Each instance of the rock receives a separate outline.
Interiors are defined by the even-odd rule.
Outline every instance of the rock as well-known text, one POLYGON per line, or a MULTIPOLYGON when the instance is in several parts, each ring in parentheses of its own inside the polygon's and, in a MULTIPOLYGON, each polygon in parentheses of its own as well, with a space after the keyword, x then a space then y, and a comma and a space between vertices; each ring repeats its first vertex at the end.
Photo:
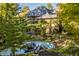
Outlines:
POLYGON ((61 47, 65 48, 69 47, 69 46, 72 42, 73 41, 69 40, 65 39, 67 40, 54 40, 53 43, 54 43, 56 47, 61 47))
POLYGON ((39 51, 39 56, 62 56, 62 54, 58 52, 53 52, 55 51, 51 52, 45 50, 40 52, 39 51))
POLYGON ((60 47, 63 43, 65 41, 61 40, 54 40, 53 43, 54 43, 56 47, 60 47))

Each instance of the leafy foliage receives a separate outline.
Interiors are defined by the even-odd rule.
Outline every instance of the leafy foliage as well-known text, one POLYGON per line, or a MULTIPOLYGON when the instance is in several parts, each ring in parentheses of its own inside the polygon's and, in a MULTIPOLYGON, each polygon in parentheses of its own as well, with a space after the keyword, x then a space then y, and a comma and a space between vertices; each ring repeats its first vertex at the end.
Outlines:
MULTIPOLYGON (((12 47, 13 55, 15 52, 15 47, 19 46, 21 44, 23 44, 21 43, 25 40, 28 40, 29 38, 29 36, 25 33, 26 31, 27 21, 24 19, 27 18, 23 16, 23 19, 22 17, 18 17, 17 19, 16 15, 18 14, 18 10, 20 10, 18 8, 19 4, 13 3, 8 4, 10 3, 1 3, 0 6, 0 13, 1 11, 0 16, 1 16, 0 19, 0 42, 1 40, 0 44, 3 45, 0 47, 3 47, 4 45, 5 48, 12 47), (19 20, 18 21, 18 19, 19 19, 19 20), (6 42, 3 42, 4 41, 6 42)), ((26 9, 25 13, 27 11, 26 9)), ((23 11, 24 12, 24 8, 23 11)), ((24 14, 24 15, 25 15, 26 14, 24 14)))
POLYGON ((73 38, 75 42, 78 43, 79 41, 78 40, 79 36, 78 38, 79 34, 79 25, 78 27, 79 23, 79 11, 78 13, 79 7, 78 8, 79 4, 75 3, 77 4, 73 3, 75 4, 69 3, 71 4, 59 4, 58 7, 58 12, 57 12, 59 20, 62 24, 64 28, 65 31, 69 33, 68 34, 72 36, 72 40, 73 38))

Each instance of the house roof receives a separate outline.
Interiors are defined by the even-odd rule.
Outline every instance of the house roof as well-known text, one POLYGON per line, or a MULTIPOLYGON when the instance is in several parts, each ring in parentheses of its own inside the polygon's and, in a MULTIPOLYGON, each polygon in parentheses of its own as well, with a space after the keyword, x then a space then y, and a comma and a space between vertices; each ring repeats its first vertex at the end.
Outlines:
POLYGON ((53 13, 53 15, 51 15, 47 13, 37 18, 39 19, 44 18, 42 19, 48 18, 46 19, 55 18, 57 17, 57 15, 53 13))
POLYGON ((27 14, 29 17, 37 17, 38 19, 43 18, 52 18, 56 17, 56 12, 52 9, 48 9, 44 6, 39 6, 41 7, 38 7, 31 11, 27 14))

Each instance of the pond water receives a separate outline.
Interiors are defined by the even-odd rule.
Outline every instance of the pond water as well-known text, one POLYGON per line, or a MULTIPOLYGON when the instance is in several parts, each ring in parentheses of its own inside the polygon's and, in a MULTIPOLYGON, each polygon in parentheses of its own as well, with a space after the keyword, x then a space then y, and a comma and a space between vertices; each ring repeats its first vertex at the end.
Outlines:
MULTIPOLYGON (((16 55, 22 54, 26 54, 32 51, 40 51, 42 49, 48 49, 55 48, 55 45, 49 42, 36 41, 27 41, 29 42, 25 41, 27 42, 23 42, 23 45, 27 47, 32 47, 31 50, 27 48, 17 48, 15 54, 16 55)), ((12 55, 11 48, 7 48, 7 49, 2 50, 0 53, 1 56, 8 56, 12 55)))

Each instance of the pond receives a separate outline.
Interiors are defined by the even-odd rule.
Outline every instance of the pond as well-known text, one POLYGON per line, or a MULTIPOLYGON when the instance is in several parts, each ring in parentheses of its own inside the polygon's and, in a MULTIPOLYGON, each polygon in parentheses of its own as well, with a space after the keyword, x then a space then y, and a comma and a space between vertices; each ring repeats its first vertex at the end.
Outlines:
MULTIPOLYGON (((55 45, 53 43, 40 41, 29 41, 27 42, 28 41, 23 42, 22 46, 23 45, 25 47, 21 48, 17 48, 15 52, 15 55, 26 54, 32 52, 32 51, 37 52, 44 49, 50 49, 55 48, 55 45)), ((12 55, 11 48, 7 48, 7 49, 2 50, 0 53, 1 56, 11 56, 12 55)))

